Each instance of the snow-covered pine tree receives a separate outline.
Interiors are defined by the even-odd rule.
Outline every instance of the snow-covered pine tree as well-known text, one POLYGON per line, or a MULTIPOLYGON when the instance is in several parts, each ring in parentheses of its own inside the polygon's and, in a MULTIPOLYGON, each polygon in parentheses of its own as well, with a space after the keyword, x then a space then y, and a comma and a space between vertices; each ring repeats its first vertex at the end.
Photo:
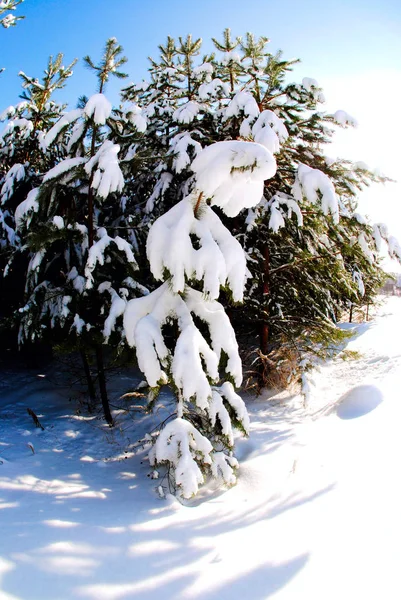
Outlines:
POLYGON ((138 118, 135 105, 114 111, 103 90, 110 76, 125 77, 119 69, 125 62, 121 47, 114 38, 107 41, 103 57, 97 66, 88 56, 85 63, 97 73, 99 91, 89 98, 81 101, 79 107, 64 114, 43 137, 42 146, 50 152, 55 148, 62 148, 62 160, 44 174, 40 183, 17 209, 18 230, 31 255, 26 278, 26 302, 21 309, 20 342, 44 338, 69 349, 80 350, 86 374, 90 375, 87 362, 87 354, 94 354, 97 376, 104 415, 108 423, 113 424, 109 406, 104 367, 103 344, 117 348, 121 341, 122 326, 117 326, 117 320, 122 316, 127 299, 147 291, 133 280, 137 266, 135 255, 135 237, 124 218, 124 179, 120 163, 140 137, 144 122, 138 118))
POLYGON ((381 273, 376 260, 368 264, 359 245, 352 247, 349 241, 367 234, 368 245, 374 243, 373 231, 353 219, 358 191, 371 181, 383 180, 365 168, 342 160, 331 161, 325 154, 325 146, 331 139, 334 125, 345 126, 353 124, 353 119, 342 110, 330 116, 319 111, 319 104, 325 99, 315 79, 304 78, 301 84, 288 84, 286 80, 296 60, 284 61, 281 51, 273 55, 268 51, 268 39, 247 34, 244 39, 233 39, 229 30, 225 30, 222 41, 213 40, 219 55, 206 57, 197 65, 195 60, 201 49, 199 40, 180 38, 178 44, 170 38, 161 51, 160 62, 152 61, 151 82, 145 86, 128 86, 124 96, 135 100, 147 116, 149 125, 144 141, 150 149, 156 137, 158 143, 153 171, 145 170, 137 181, 136 196, 144 199, 148 222, 186 196, 192 180, 191 163, 201 148, 220 140, 240 139, 253 140, 266 146, 277 157, 277 175, 266 183, 264 198, 255 211, 240 214, 229 227, 243 240, 249 256, 249 267, 253 276, 247 295, 246 312, 240 309, 229 311, 240 334, 241 345, 258 348, 262 357, 260 369, 278 347, 293 348, 299 360, 303 352, 330 346, 338 336, 334 315, 351 302, 357 302, 362 290, 358 277, 372 281, 364 287, 373 291, 380 286, 381 273), (169 100, 169 110, 160 110, 164 89, 169 100))
POLYGON ((233 426, 246 434, 248 430, 248 416, 244 403, 234 390, 242 381, 241 363, 234 332, 222 305, 217 302, 221 286, 227 286, 236 302, 242 301, 247 272, 245 255, 240 245, 223 224, 211 206, 217 206, 227 215, 234 216, 243 209, 257 204, 263 192, 263 181, 275 175, 276 163, 272 154, 260 144, 240 141, 226 141, 212 144, 201 151, 191 165, 194 177, 191 189, 186 196, 152 225, 147 241, 147 254, 154 277, 163 282, 161 286, 145 297, 128 301, 124 316, 124 326, 128 343, 136 349, 138 363, 155 395, 160 386, 168 384, 176 394, 176 409, 159 433, 149 456, 151 465, 167 465, 180 495, 187 499, 196 494, 206 472, 232 486, 235 480, 237 462, 232 453, 234 442, 233 426), (165 325, 176 324, 177 335, 171 340, 166 339, 165 325), (219 380, 223 371, 225 380, 219 380))
POLYGON ((55 147, 48 151, 41 143, 46 133, 60 117, 64 107, 52 99, 54 92, 63 88, 71 75, 75 60, 68 66, 63 66, 63 55, 59 54, 55 58, 50 57, 41 81, 22 72, 19 74, 22 80, 23 92, 21 96, 22 101, 14 106, 10 106, 1 113, 0 118, 5 124, 0 134, 0 293, 2 299, 1 316, 1 327, 3 334, 13 325, 13 314, 23 301, 24 281, 23 275, 29 262, 27 250, 17 231, 15 219, 15 211, 32 189, 37 187, 42 179, 43 173, 55 166, 63 157, 63 148, 55 147))
MULTIPOLYGON (((344 126, 354 124, 354 120, 342 110, 328 116, 317 110, 318 104, 325 100, 316 80, 304 78, 302 85, 287 84, 285 80, 295 61, 283 61, 281 52, 273 55, 266 51, 268 40, 247 34, 245 40, 239 40, 241 50, 242 86, 230 103, 223 118, 232 136, 240 136, 262 143, 275 154, 278 166, 276 176, 266 183, 264 198, 255 211, 250 211, 246 219, 236 219, 236 233, 243 237, 250 259, 249 268, 253 275, 247 295, 247 311, 234 311, 233 320, 242 330, 248 341, 243 344, 258 347, 263 384, 267 365, 276 369, 277 359, 275 353, 279 348, 281 365, 302 360, 303 354, 313 351, 321 353, 338 340, 339 332, 334 326, 336 313, 352 299, 359 299, 361 292, 360 278, 369 279, 371 289, 378 290, 382 277, 377 258, 368 262, 359 245, 351 252, 349 240, 353 239, 358 228, 357 240, 363 234, 360 221, 351 218, 354 210, 358 191, 371 181, 384 180, 368 171, 347 161, 330 161, 324 152, 324 145, 328 143, 333 133, 331 125, 335 123, 344 126), (259 339, 253 341, 248 339, 256 334, 259 339), (259 331, 255 330, 255 323, 260 323, 259 331), (247 321, 250 327, 242 328, 247 321)), ((372 231, 366 230, 368 245, 373 243, 372 231)))

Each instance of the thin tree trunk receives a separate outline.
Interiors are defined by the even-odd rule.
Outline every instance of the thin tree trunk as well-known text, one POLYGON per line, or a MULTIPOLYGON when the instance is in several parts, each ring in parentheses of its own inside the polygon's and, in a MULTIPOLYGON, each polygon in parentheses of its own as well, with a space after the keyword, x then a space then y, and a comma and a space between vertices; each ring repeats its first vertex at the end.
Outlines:
POLYGON ((104 368, 103 355, 102 347, 100 345, 96 345, 96 355, 97 365, 98 379, 100 392, 104 415, 107 422, 111 427, 113 424, 113 419, 111 414, 110 409, 108 398, 107 391, 104 368))
POLYGON ((350 307, 349 318, 349 323, 352 323, 353 313, 353 305, 352 303, 350 307))
POLYGON ((87 385, 89 396, 92 401, 96 400, 96 393, 94 384, 90 371, 90 369, 87 357, 85 351, 81 348, 80 352, 84 371, 87 383, 87 385))
MULTIPOLYGON (((270 256, 269 249, 267 245, 266 245, 263 252, 264 258, 264 270, 263 293, 263 297, 264 305, 267 301, 267 297, 270 291, 269 284, 269 278, 270 256)), ((260 349, 263 354, 267 354, 269 337, 269 328, 268 324, 265 319, 261 324, 260 337, 260 349)))
POLYGON ((369 302, 366 307, 366 321, 370 320, 369 319, 369 302))

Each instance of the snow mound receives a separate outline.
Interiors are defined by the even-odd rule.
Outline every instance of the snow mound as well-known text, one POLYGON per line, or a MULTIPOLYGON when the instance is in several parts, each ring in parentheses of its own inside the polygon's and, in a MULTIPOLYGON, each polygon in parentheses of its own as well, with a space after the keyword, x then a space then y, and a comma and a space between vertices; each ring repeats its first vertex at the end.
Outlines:
POLYGON ((337 408, 337 416, 340 418, 345 420, 357 418, 368 414, 379 406, 383 400, 383 396, 380 390, 375 385, 361 385, 353 388, 343 395, 337 408))

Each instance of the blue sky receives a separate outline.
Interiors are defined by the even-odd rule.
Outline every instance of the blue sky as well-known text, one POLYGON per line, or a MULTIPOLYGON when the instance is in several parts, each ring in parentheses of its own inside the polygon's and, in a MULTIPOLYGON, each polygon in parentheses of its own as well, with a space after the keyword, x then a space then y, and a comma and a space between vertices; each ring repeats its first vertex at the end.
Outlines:
MULTIPOLYGON (((66 63, 77 57, 80 61, 66 87, 56 98, 74 106, 80 94, 90 95, 96 91, 96 78, 82 66, 82 57, 88 54, 97 62, 107 37, 116 37, 123 46, 129 61, 126 67, 130 80, 138 81, 146 77, 148 55, 157 56, 157 45, 164 42, 168 34, 175 37, 189 33, 203 38, 205 52, 211 49, 210 37, 220 37, 224 28, 230 27, 234 35, 242 35, 247 31, 270 37, 272 53, 281 47, 286 58, 300 58, 302 62, 293 73, 293 80, 299 81, 305 76, 316 78, 323 87, 327 99, 326 110, 344 109, 359 120, 358 130, 341 132, 329 153, 367 162, 373 168, 377 167, 396 180, 401 181, 399 141, 401 137, 400 102, 401 90, 401 0, 234 0, 201 0, 197 1, 163 0, 144 1, 127 0, 26 0, 16 12, 27 16, 16 27, 0 31, 0 65, 7 69, 0 77, 0 109, 17 102, 20 91, 19 70, 39 78, 50 54, 64 53, 66 63)), ((401 183, 373 188, 361 198, 361 211, 371 214, 374 220, 385 220, 392 224, 393 231, 401 240, 401 183)), ((116 80, 105 90, 108 97, 116 104, 121 81, 116 80)))
MULTIPOLYGON (((14 28, 0 31, 0 63, 7 69, 0 79, 0 97, 2 106, 15 102, 20 91, 17 73, 21 70, 32 76, 39 76, 49 55, 64 52, 66 61, 89 54, 95 59, 99 57, 105 40, 113 35, 122 44, 129 59, 127 69, 131 80, 146 78, 147 56, 157 54, 157 45, 164 42, 168 34, 175 37, 189 33, 203 38, 206 42, 212 36, 219 37, 224 27, 231 27, 234 34, 240 35, 248 31, 270 37, 272 51, 282 47, 286 57, 299 57, 303 61, 298 73, 318 78, 324 75, 335 76, 365 72, 384 66, 398 68, 401 54, 401 2, 394 0, 375 1, 367 0, 341 0, 324 2, 316 0, 210 0, 199 1, 155 0, 148 2, 134 0, 26 0, 17 10, 27 18, 14 28)), ((62 97, 75 104, 76 97, 84 93, 90 96, 96 81, 83 67, 82 63, 75 68, 75 73, 62 97)), ((109 88, 109 95, 117 97, 118 81, 109 88)))

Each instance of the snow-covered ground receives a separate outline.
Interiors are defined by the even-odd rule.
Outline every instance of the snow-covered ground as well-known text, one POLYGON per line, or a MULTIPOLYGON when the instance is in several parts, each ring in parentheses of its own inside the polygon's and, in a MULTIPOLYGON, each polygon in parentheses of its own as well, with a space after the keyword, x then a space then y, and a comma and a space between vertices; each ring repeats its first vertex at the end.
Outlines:
MULTIPOLYGON (((77 597, 95 600, 142 599, 245 599, 309 600, 368 599, 399 600, 401 596, 401 508, 400 464, 401 298, 389 298, 371 323, 353 326, 356 334, 346 349, 359 352, 342 361, 341 354, 314 375, 315 385, 306 408, 301 397, 284 395, 250 401, 251 437, 238 442, 237 453, 241 465, 238 486, 223 492, 208 486, 185 507, 170 495, 161 500, 155 490, 164 481, 148 479, 149 465, 144 461, 148 447, 136 442, 160 416, 145 416, 139 407, 116 415, 120 426, 112 432, 97 417, 78 412, 70 390, 61 386, 57 372, 3 372, 0 378, 0 600, 66 600, 77 597), (36 412, 46 430, 35 429, 26 407, 36 412)), ((120 378, 118 386, 128 388, 132 382, 120 378)))

